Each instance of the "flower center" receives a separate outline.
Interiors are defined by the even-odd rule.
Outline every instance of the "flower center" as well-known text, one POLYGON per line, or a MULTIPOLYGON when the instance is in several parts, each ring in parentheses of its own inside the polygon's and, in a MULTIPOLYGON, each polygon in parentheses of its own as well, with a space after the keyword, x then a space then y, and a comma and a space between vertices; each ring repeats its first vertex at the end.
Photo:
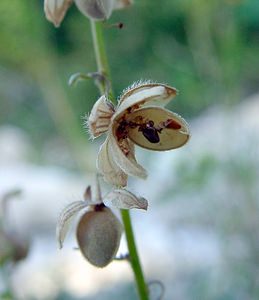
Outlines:
POLYGON ((159 143, 160 139, 159 134, 161 134, 164 129, 169 129, 178 130, 182 127, 179 123, 172 119, 168 119, 165 121, 160 122, 156 127, 155 124, 153 120, 145 119, 141 116, 138 116, 133 119, 134 120, 128 121, 125 118, 121 120, 118 127, 117 126, 116 135, 116 136, 119 142, 120 141, 127 138, 128 137, 128 133, 130 129, 138 128, 138 131, 142 132, 143 136, 151 143, 159 143))

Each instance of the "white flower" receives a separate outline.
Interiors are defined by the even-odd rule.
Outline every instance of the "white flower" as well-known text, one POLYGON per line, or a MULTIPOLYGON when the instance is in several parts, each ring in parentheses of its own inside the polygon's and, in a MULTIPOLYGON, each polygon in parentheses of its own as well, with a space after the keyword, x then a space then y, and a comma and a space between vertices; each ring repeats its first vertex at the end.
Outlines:
POLYGON ((188 125, 186 121, 178 115, 164 108, 165 105, 176 96, 177 92, 175 88, 166 85, 147 82, 148 83, 138 83, 124 91, 120 98, 116 110, 112 104, 102 95, 95 104, 87 121, 87 125, 92 138, 97 137, 107 131, 107 137, 99 152, 97 160, 97 166, 106 181, 117 186, 127 186, 127 175, 146 178, 147 174, 145 169, 137 163, 134 152, 134 143, 144 148, 152 150, 161 151, 174 149, 183 146, 188 140, 190 136, 188 125))
POLYGON ((64 18, 67 11, 74 1, 80 12, 86 16, 95 20, 104 20, 108 19, 111 15, 114 9, 121 9, 126 7, 131 4, 132 4, 132 0, 44 0, 44 8, 45 14, 47 19, 51 22, 57 27, 59 27, 61 23, 64 18))
POLYGON ((108 206, 112 206, 121 209, 126 209, 137 208, 146 210, 148 205, 147 200, 141 197, 137 197, 130 192, 124 189, 120 189, 109 192, 106 196, 102 198, 98 180, 95 189, 93 196, 89 185, 84 194, 84 200, 80 201, 76 201, 68 205, 61 213, 58 221, 56 233, 60 248, 62 248, 69 226, 74 217, 81 211, 81 215, 76 227, 76 231, 77 241, 82 254, 90 263, 98 267, 104 267, 112 261, 116 254, 120 243, 121 235, 123 229, 120 222, 108 206))

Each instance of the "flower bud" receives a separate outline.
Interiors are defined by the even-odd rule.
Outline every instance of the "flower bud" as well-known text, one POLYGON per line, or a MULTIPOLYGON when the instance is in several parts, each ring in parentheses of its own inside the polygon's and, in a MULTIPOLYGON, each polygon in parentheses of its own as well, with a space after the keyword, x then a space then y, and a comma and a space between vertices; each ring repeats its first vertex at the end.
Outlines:
POLYGON ((75 3, 80 11, 86 16, 93 19, 98 20, 104 20, 109 18, 112 12, 114 5, 114 0, 75 0, 75 3))
POLYGON ((44 0, 44 8, 45 14, 47 19, 55 25, 55 27, 59 27, 68 9, 73 2, 73 0, 44 0))
POLYGON ((93 211, 89 211, 82 215, 82 216, 77 227, 77 239, 79 247, 82 253, 87 260, 92 264, 98 267, 104 267, 110 263, 115 256, 119 247, 122 230, 122 225, 116 217, 109 208, 105 207, 101 207, 93 211))

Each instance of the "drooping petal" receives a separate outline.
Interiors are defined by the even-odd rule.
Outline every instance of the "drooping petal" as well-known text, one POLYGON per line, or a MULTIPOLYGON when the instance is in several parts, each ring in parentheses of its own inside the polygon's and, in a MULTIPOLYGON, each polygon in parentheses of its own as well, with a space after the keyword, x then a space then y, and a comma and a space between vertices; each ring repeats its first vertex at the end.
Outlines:
POLYGON ((145 198, 136 196, 132 193, 127 190, 123 189, 116 189, 118 190, 114 190, 109 193, 104 197, 103 201, 106 206, 111 206, 115 207, 119 209, 130 209, 134 208, 147 210, 148 205, 148 201, 145 198))
POLYGON ((114 109, 112 103, 108 101, 104 95, 97 100, 97 101, 94 105, 88 118, 86 125, 88 128, 92 138, 98 137, 99 136, 108 130, 111 120, 111 118, 114 113, 114 109))
POLYGON ((122 230, 122 226, 118 219, 112 212, 109 208, 106 207, 99 211, 86 212, 81 218, 77 227, 77 239, 80 251, 89 262, 94 265, 98 267, 104 267, 112 261, 116 254, 119 247, 121 236, 122 230))
POLYGON ((108 136, 105 141, 102 145, 98 154, 97 163, 97 167, 100 172, 104 177, 105 181, 116 186, 126 186, 127 184, 127 175, 122 170, 115 162, 114 159, 114 155, 111 151, 110 146, 109 148, 110 141, 108 136))
POLYGON ((47 19, 55 25, 55 27, 59 27, 68 9, 73 2, 73 0, 45 0, 44 3, 44 8, 45 14, 47 19))
POLYGON ((81 12, 81 13, 90 18, 97 20, 104 20, 109 18, 112 12, 112 10, 114 6, 114 0, 74 0, 78 8, 81 12))
POLYGON ((147 177, 147 173, 145 169, 139 164, 137 163, 134 152, 134 145, 130 140, 126 139, 122 139, 119 143, 116 137, 115 133, 111 133, 108 135, 109 143, 109 151, 112 156, 115 163, 128 175, 139 177, 144 179, 147 177))
POLYGON ((190 136, 189 128, 187 122, 182 118, 178 115, 170 111, 163 108, 157 107, 145 107, 135 111, 129 115, 127 121, 132 121, 142 119, 144 125, 134 128, 128 128, 128 137, 136 144, 142 147, 147 149, 160 151, 174 149, 183 146, 188 140, 190 136), (153 125, 148 127, 144 126, 149 121, 151 121, 153 125))
POLYGON ((84 209, 90 205, 92 203, 89 201, 77 201, 70 204, 64 208, 59 217, 56 230, 56 235, 59 245, 60 250, 63 246, 63 243, 69 228, 69 226, 72 220, 80 210, 84 209))
POLYGON ((133 4, 133 0, 115 0, 114 7, 114 9, 122 9, 127 7, 133 4))
POLYGON ((128 90, 127 92, 122 95, 119 101, 118 107, 113 117, 113 120, 117 120, 126 113, 131 113, 133 109, 137 109, 145 105, 149 105, 165 106, 172 98, 176 96, 177 92, 175 88, 167 86, 167 85, 151 83, 147 83, 128 90))

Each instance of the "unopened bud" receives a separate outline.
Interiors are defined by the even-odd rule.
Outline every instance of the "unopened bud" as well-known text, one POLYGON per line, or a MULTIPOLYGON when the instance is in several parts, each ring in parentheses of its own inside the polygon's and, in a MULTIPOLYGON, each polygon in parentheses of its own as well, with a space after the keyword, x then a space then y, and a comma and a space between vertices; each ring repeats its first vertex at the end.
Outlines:
POLYGON ((98 20, 104 20, 109 18, 111 14, 114 7, 114 0, 75 0, 75 3, 80 11, 86 16, 93 19, 98 20))
POLYGON ((82 253, 87 260, 92 264, 98 267, 104 267, 110 263, 114 258, 117 252, 120 242, 121 235, 122 231, 122 226, 118 219, 112 212, 109 208, 105 207, 101 207, 101 209, 86 212, 81 218, 77 227, 77 238, 79 247, 82 253))
POLYGON ((59 27, 68 9, 73 2, 73 0, 44 0, 44 8, 45 14, 47 19, 55 25, 55 27, 59 27))

